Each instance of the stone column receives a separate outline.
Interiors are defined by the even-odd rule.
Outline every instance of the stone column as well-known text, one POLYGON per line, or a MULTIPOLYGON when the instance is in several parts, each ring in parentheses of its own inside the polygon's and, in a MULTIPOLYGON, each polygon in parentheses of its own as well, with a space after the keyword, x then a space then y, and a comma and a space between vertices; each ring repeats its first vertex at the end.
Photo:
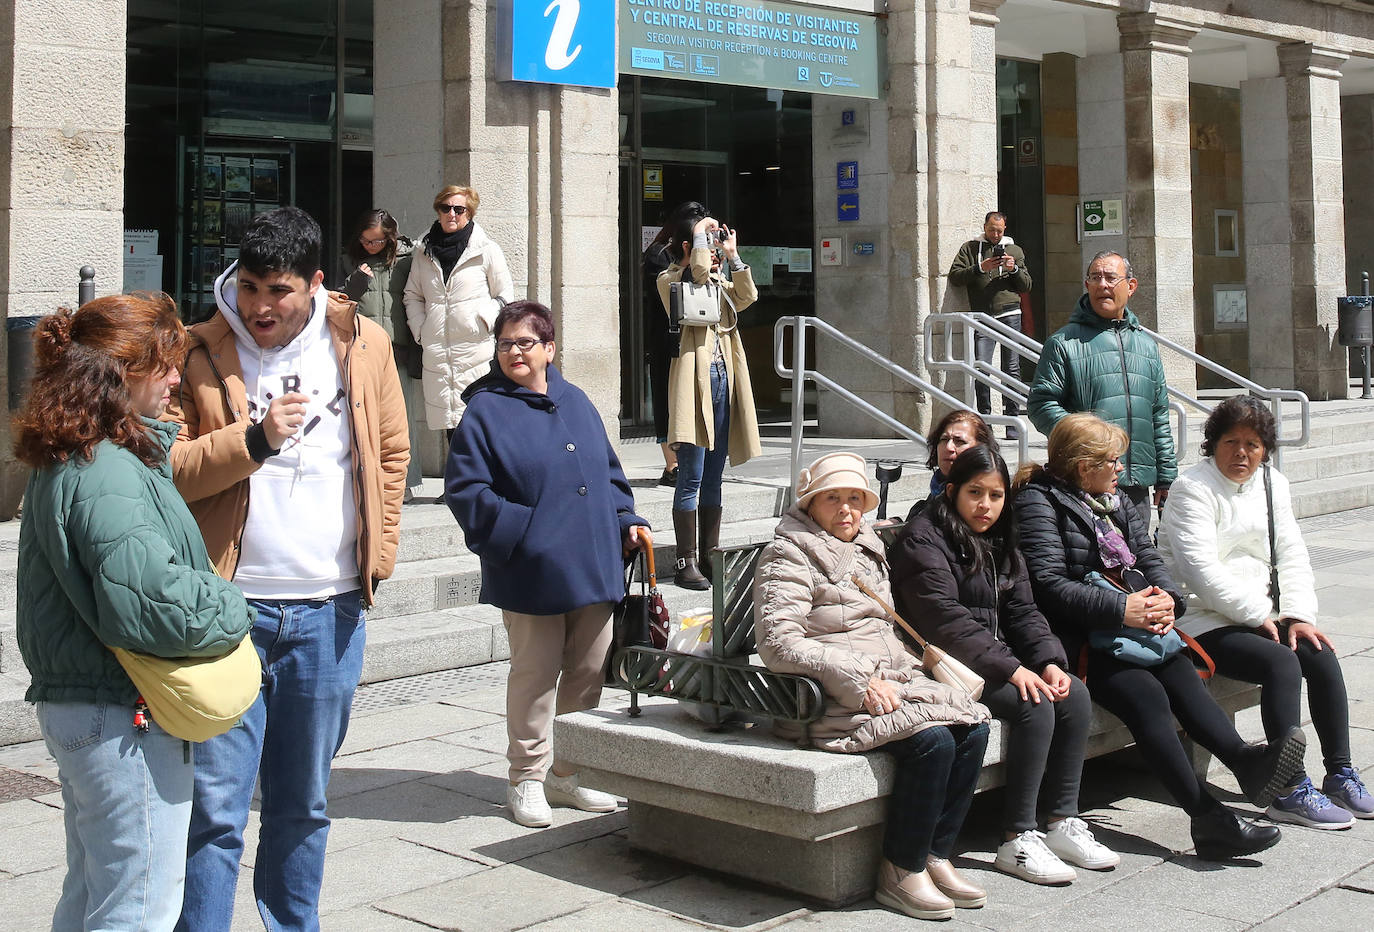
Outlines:
MULTIPOLYGON (((952 310, 967 309, 963 296, 947 289, 945 272, 962 243, 979 232, 984 212, 996 208, 995 12, 1002 0, 892 0, 887 21, 888 85, 885 127, 882 107, 871 107, 874 140, 885 131, 887 172, 884 206, 886 317, 874 318, 872 307, 852 312, 864 317, 863 328, 877 335, 876 349, 886 344, 890 357, 918 375, 927 376, 923 362, 923 326, 928 315, 950 304, 952 310)), ((882 378, 892 385, 863 390, 899 420, 923 432, 932 421, 932 399, 903 382, 882 378)), ((838 402, 830 410, 857 433, 884 433, 848 416, 838 402)), ((853 368, 852 358, 839 359, 835 363, 853 368)), ((834 308, 817 308, 827 318, 834 308)), ((826 401, 822 397, 822 419, 827 415, 826 401)), ((948 387, 959 394, 960 383, 948 387)))
POLYGON ((1279 45, 1280 70, 1286 95, 1288 204, 1291 227, 1291 335, 1294 357, 1294 386, 1315 400, 1348 397, 1347 352, 1336 343, 1336 297, 1345 293, 1345 259, 1339 68, 1348 55, 1301 42, 1279 45))
POLYGON ((393 213, 403 234, 419 239, 433 221, 432 198, 443 183, 444 81, 443 0, 374 0, 374 93, 373 203, 393 213))
MULTIPOLYGON (((125 73, 127 10, 125 0, 73 0, 60 4, 35 0, 11 0, 0 13, 0 109, 5 115, 0 141, 0 303, 5 318, 40 316, 76 302, 79 267, 88 263, 97 269, 97 295, 122 291, 122 260, 125 73)), ((9 416, 0 428, 0 519, 14 516, 27 473, 10 460, 9 416)), ((8 392, 7 356, 0 354, 0 391, 8 392)))
POLYGON ((497 7, 482 0, 447 0, 443 9, 443 169, 445 181, 473 183, 482 196, 478 222, 504 250, 518 295, 541 301, 553 309, 557 331, 558 356, 556 363, 566 377, 586 392, 601 413, 609 435, 618 439, 620 402, 618 296, 618 104, 617 91, 498 81, 493 67, 498 31, 497 7))
MULTIPOLYGON (((1191 349, 1195 344, 1193 291, 1191 173, 1188 91, 1188 45, 1199 27, 1148 12, 1119 15, 1125 138, 1125 228, 1127 255, 1141 284, 1129 305, 1146 326, 1191 349)), ((1169 385, 1189 394, 1196 391, 1195 366, 1166 351, 1162 355, 1169 385)))

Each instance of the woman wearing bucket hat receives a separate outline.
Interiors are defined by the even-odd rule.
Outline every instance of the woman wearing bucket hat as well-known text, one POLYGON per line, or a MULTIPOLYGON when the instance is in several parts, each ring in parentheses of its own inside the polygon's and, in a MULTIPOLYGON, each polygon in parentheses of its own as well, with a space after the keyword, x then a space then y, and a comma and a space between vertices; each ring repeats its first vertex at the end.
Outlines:
MULTIPOLYGON (((853 753, 879 748, 894 755, 896 767, 875 896, 881 903, 915 918, 948 919, 956 907, 975 908, 985 904, 987 893, 958 874, 948 859, 972 797, 988 740, 987 711, 968 694, 932 680, 904 648, 878 598, 890 604, 891 589, 883 545, 863 516, 878 505, 861 456, 848 452, 824 455, 799 473, 795 504, 784 514, 760 560, 755 577, 755 624, 759 654, 768 668, 818 679, 828 698, 824 716, 810 728, 811 741, 824 750, 853 753)), ((800 729, 778 726, 791 739, 801 738, 800 729)))

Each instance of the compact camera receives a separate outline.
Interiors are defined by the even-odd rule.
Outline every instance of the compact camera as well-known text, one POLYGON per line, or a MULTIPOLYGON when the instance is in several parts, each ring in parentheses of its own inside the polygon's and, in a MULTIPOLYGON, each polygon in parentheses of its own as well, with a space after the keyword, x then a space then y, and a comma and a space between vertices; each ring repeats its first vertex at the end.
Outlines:
POLYGON ((1004 244, 999 243, 992 246, 990 253, 990 257, 1000 260, 1006 256, 1006 248, 1004 244))
POLYGON ((728 235, 725 226, 719 226, 714 231, 714 236, 717 243, 722 244, 727 239, 728 235))

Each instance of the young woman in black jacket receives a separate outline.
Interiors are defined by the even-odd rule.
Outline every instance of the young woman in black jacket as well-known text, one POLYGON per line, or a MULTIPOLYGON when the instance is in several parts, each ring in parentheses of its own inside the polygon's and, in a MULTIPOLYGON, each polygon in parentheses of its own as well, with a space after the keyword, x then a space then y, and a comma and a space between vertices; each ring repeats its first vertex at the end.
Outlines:
POLYGON ((1090 869, 1109 869, 1120 863, 1120 857, 1097 841, 1077 813, 1084 751, 1091 721, 1091 702, 1084 685, 1069 673, 1063 649, 1034 603, 1025 563, 1017 549, 1016 518, 1007 501, 1011 481, 1003 458, 990 446, 974 445, 961 452, 945 472, 943 491, 931 497, 928 507, 909 522, 891 556, 893 589, 898 610, 925 638, 968 665, 986 681, 982 702, 1009 728, 1003 840, 994 859, 996 868, 1037 884, 1067 883, 1077 877, 1069 862, 1090 869), (1036 805, 1043 784, 1048 794, 1047 832, 1038 831, 1036 805))
POLYGON ((1225 762, 1252 803, 1265 806, 1301 764, 1306 739, 1297 727, 1271 745, 1247 745, 1200 681, 1187 650, 1149 666, 1125 661, 1088 644, 1092 632, 1118 633, 1130 628, 1166 635, 1187 606, 1137 510, 1115 490, 1128 440, 1123 430, 1086 412, 1064 416, 1050 433, 1047 466, 1028 464, 1017 475, 1015 507, 1021 530, 1021 548, 1030 571, 1035 600, 1076 665, 1080 655, 1087 661, 1084 679, 1094 700, 1121 719, 1167 789, 1190 817, 1192 837, 1199 856, 1217 860, 1258 852, 1278 842, 1279 829, 1246 821, 1221 804, 1198 777, 1174 725, 1175 716, 1190 737, 1225 762), (1109 587, 1108 577, 1124 580, 1133 591, 1109 587))

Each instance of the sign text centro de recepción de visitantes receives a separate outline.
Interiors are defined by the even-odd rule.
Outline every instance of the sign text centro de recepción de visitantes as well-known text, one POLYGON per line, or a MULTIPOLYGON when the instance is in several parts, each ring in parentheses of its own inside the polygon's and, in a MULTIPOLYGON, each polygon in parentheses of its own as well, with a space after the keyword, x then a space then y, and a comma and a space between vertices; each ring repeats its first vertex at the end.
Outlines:
POLYGON ((873 99, 880 97, 879 61, 880 39, 875 16, 768 0, 739 3, 720 0, 620 0, 618 71, 624 73, 873 99))

